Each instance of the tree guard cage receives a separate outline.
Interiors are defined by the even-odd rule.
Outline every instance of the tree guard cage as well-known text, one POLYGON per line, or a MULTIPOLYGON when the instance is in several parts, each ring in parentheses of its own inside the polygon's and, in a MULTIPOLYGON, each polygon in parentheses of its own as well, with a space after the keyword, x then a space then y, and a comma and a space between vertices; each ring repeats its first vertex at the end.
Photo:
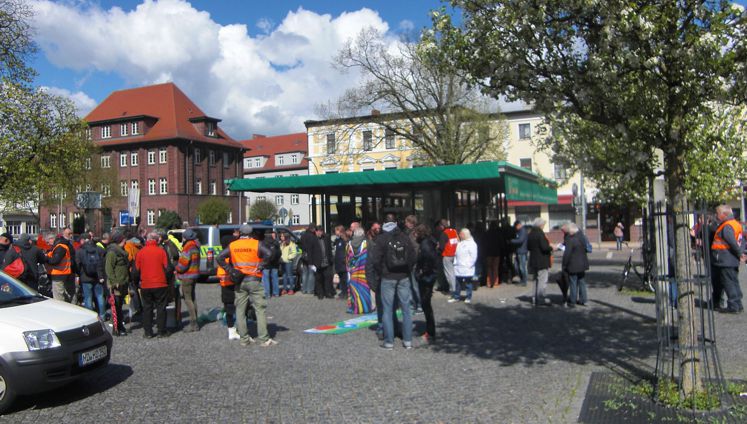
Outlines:
POLYGON ((364 223, 381 220, 386 212, 397 212, 400 217, 418 212, 418 204, 427 214, 421 219, 429 225, 436 219, 445 217, 451 220, 454 226, 487 219, 504 219, 508 217, 508 200, 516 200, 541 204, 557 204, 557 194, 554 183, 526 169, 504 162, 482 162, 473 164, 449 165, 365 172, 354 172, 253 179, 235 179, 227 181, 230 191, 242 191, 308 194, 312 196, 312 221, 323 226, 328 230, 335 224, 350 224, 342 219, 340 213, 359 209, 364 223), (337 212, 337 222, 333 219, 331 209, 333 205, 337 212))
POLYGON ((655 238, 647 242, 655 246, 656 274, 655 282, 658 349, 656 368, 655 396, 660 399, 667 382, 675 383, 680 389, 680 396, 695 414, 699 403, 695 397, 720 399, 721 407, 728 407, 733 401, 728 392, 717 349, 714 319, 714 307, 718 306, 719 299, 714 299, 711 278, 710 243, 707 214, 705 208, 693 208, 689 205, 682 205, 676 213, 664 203, 650 203, 653 208, 648 217, 650 226, 653 230, 649 236, 655 238), (695 384, 696 391, 687 395, 683 389, 683 383, 689 380, 695 384), (699 218, 703 219, 703 225, 693 226, 699 218))

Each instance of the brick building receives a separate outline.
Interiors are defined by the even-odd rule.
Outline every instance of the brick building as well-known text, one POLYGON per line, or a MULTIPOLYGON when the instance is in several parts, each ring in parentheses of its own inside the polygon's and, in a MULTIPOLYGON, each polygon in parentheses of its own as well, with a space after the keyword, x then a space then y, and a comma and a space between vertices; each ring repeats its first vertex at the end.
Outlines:
POLYGON ((226 200, 232 208, 230 222, 243 221, 240 195, 227 192, 224 181, 242 175, 243 146, 225 133, 219 126, 220 119, 207 116, 173 83, 161 84, 113 92, 85 118, 89 125, 90 137, 102 150, 91 159, 92 166, 107 170, 114 168, 112 182, 96 187, 88 186, 80 190, 102 191, 105 207, 99 210, 80 210, 73 206, 71 195, 53 207, 41 207, 39 213, 41 228, 54 230, 72 224, 74 218, 86 212, 86 226, 98 233, 127 223, 120 222, 123 211, 127 211, 128 195, 133 188, 140 189, 140 228, 154 229, 159 213, 164 210, 176 211, 184 221, 191 225, 198 222, 196 211, 200 203, 207 199, 216 197, 226 200))
MULTIPOLYGON (((254 135, 252 139, 241 141, 242 145, 247 149, 244 155, 244 178, 270 178, 288 176, 309 175, 307 158, 308 146, 307 133, 302 132, 284 135, 268 137, 260 135, 254 135)), ((251 205, 258 199, 267 200, 274 203, 279 211, 285 209, 287 214, 285 218, 278 216, 275 223, 288 225, 297 228, 308 225, 310 213, 310 196, 306 194, 272 193, 262 193, 244 192, 246 202, 244 216, 248 216, 251 205)))

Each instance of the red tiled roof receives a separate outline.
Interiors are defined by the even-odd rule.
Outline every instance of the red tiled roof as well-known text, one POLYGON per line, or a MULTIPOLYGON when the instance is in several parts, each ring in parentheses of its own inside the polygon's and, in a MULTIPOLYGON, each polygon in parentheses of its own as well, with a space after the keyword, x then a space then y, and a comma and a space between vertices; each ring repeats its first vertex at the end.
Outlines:
POLYGON ((112 138, 98 141, 100 145, 107 146, 146 141, 173 139, 185 139, 237 148, 242 146, 238 142, 229 136, 219 127, 216 132, 218 137, 209 137, 197 130, 190 119, 208 116, 173 83, 160 84, 124 90, 114 91, 84 118, 89 123, 104 122, 114 120, 120 121, 129 117, 135 118, 145 116, 157 118, 155 125, 142 135, 117 138, 114 133, 112 138))
POLYGON ((256 136, 252 139, 240 141, 242 145, 249 150, 244 153, 244 158, 251 157, 264 156, 268 157, 264 167, 260 168, 245 168, 243 173, 258 173, 263 172, 302 169, 308 169, 308 160, 305 158, 308 151, 308 140, 306 132, 269 137, 261 136, 256 136), (292 153, 295 152, 301 152, 304 157, 299 164, 277 166, 275 163, 275 155, 283 153, 292 153))

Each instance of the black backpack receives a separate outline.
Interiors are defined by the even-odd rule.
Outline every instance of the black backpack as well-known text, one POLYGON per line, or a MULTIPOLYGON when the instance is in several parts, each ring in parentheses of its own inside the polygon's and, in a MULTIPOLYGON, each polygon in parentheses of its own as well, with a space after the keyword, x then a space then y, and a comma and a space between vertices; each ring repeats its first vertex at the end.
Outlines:
POLYGON ((87 276, 94 278, 98 276, 98 269, 101 259, 98 248, 84 248, 82 261, 83 270, 87 276))
POLYGON ((385 258, 387 269, 391 272, 405 272, 409 271, 408 249, 407 248, 410 241, 408 237, 403 232, 399 232, 391 235, 393 236, 388 240, 385 258))

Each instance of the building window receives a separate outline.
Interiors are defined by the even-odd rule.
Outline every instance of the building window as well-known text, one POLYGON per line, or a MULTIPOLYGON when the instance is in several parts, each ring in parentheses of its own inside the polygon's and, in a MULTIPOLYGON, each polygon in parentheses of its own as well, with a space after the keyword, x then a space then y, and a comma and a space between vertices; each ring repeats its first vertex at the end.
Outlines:
POLYGON ((155 211, 151 209, 148 209, 147 212, 147 224, 148 226, 152 226, 155 225, 155 211))
POLYGON ((532 170, 532 160, 529 158, 523 158, 521 159, 520 160, 520 166, 530 171, 532 170))
POLYGON ((65 213, 60 213, 59 216, 58 221, 59 219, 59 227, 61 228, 65 228, 66 224, 66 217, 65 213))
POLYGON ((85 190, 86 192, 90 192, 92 189, 92 187, 90 183, 85 185, 85 190))
POLYGON ((232 224, 232 211, 229 211, 229 214, 227 220, 227 224, 232 224))
POLYGON ((156 184, 155 179, 148 179, 148 194, 151 195, 155 195, 156 193, 156 184))
POLYGON ((298 205, 299 203, 299 195, 297 194, 291 194, 291 205, 298 205))
POLYGON ((101 168, 110 168, 111 165, 110 164, 111 160, 110 155, 105 155, 100 157, 101 168))
POLYGON ((132 135, 136 135, 139 134, 139 124, 138 122, 135 122, 131 123, 131 133, 132 135))
POLYGON ((566 180, 567 178, 567 171, 565 167, 559 164, 554 164, 554 176, 555 180, 560 181, 566 180))
POLYGON ((214 166, 215 164, 215 153, 213 150, 209 150, 209 166, 214 166))
POLYGON ((282 206, 284 203, 284 196, 282 195, 276 195, 276 197, 275 201, 277 206, 282 206))
POLYGON ((388 166, 384 166, 384 170, 395 170, 397 169, 397 165, 386 165, 388 166))
POLYGON ((195 193, 198 194, 202 194, 202 188, 201 179, 199 178, 197 178, 195 184, 195 193))
POLYGON ((388 149, 394 149, 395 147, 395 133, 393 130, 387 129, 385 131, 385 148, 388 149))
POLYGON ((254 158, 254 167, 261 167, 261 158, 254 158))
POLYGON ((201 149, 199 148, 195 148, 194 151, 194 158, 195 164, 199 164, 201 161, 201 149))
POLYGON ((216 182, 215 180, 211 180, 210 183, 210 194, 213 195, 217 195, 217 187, 216 182))
POLYGON ((166 148, 163 148, 159 149, 159 163, 162 164, 166 164, 167 162, 167 150, 166 148))
POLYGON ((372 131, 368 130, 362 132, 363 138, 363 150, 366 151, 370 151, 373 149, 372 140, 372 131))
POLYGON ((168 190, 167 183, 167 179, 165 178, 160 178, 159 181, 159 190, 160 194, 167 194, 168 190))
POLYGON ((102 196, 105 197, 110 197, 111 195, 111 188, 109 184, 101 184, 101 188, 102 196))
POLYGON ((130 162, 131 166, 137 166, 138 164, 138 152, 132 152, 130 156, 130 162))
POLYGON ((326 146, 327 154, 335 154, 336 152, 336 145, 335 134, 331 133, 326 135, 326 146))
POLYGON ((127 154, 126 152, 122 152, 118 155, 120 155, 120 167, 127 167, 127 154))
POLYGON ((85 130, 86 138, 89 140, 93 139, 92 138, 92 131, 90 127, 87 127, 85 130))
POLYGON ((282 155, 276 155, 276 159, 277 165, 284 165, 284 156, 282 155))
POLYGON ((91 158, 86 158, 84 164, 86 170, 90 170, 92 166, 92 162, 91 158))
POLYGON ((519 139, 523 140, 530 139, 531 137, 531 126, 528 122, 524 124, 519 124, 518 128, 519 130, 519 139))
POLYGON ((139 181, 137 180, 132 180, 131 183, 131 190, 134 191, 139 190, 139 181))
POLYGON ((292 225, 300 225, 300 215, 294 214, 293 216, 292 214, 292 219, 291 221, 292 225))
POLYGON ((266 196, 257 196, 256 199, 256 201, 264 201, 266 200, 266 196))
POLYGON ((50 228, 57 228, 57 215, 55 214, 50 214, 50 228))
POLYGON ((216 134, 216 126, 214 122, 207 122, 206 130, 206 134, 209 136, 214 137, 216 134))
POLYGON ((120 180, 120 192, 121 196, 127 196, 128 194, 128 184, 126 180, 122 180, 121 182, 120 180))
POLYGON ((120 136, 128 136, 128 125, 124 123, 122 124, 120 124, 120 136))
POLYGON ((230 158, 228 152, 223 152, 222 155, 223 168, 229 168, 230 162, 230 158))
POLYGON ((291 163, 294 164, 298 164, 299 162, 299 155, 295 154, 294 154, 290 156, 291 163))
POLYGON ((152 165, 155 164, 155 159, 156 154, 155 151, 151 150, 150 149, 147 153, 147 161, 148 165, 152 165))
POLYGON ((109 125, 105 125, 107 126, 102 126, 100 132, 101 138, 104 139, 111 138, 111 126, 109 125))

